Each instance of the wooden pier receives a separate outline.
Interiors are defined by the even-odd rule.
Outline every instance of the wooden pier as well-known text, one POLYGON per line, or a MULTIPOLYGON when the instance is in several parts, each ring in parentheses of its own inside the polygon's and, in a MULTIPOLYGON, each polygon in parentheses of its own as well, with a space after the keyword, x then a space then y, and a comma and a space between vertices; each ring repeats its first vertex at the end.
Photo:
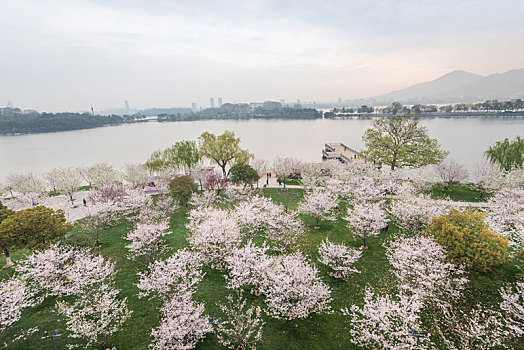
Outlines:
POLYGON ((322 158, 325 160, 333 159, 337 159, 344 163, 365 163, 365 158, 359 154, 359 152, 352 148, 347 146, 342 143, 326 143, 323 151, 322 149, 322 158))

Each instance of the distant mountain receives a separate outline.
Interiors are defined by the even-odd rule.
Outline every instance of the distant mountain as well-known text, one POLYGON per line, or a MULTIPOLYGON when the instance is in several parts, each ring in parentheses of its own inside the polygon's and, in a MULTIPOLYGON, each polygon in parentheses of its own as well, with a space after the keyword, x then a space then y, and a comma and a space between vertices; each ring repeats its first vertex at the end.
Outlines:
POLYGON ((421 103, 449 103, 483 101, 489 99, 505 99, 520 98, 524 97, 524 69, 516 69, 503 73, 498 73, 487 76, 483 76, 460 70, 451 72, 437 79, 427 82, 413 85, 407 88, 374 97, 377 103, 389 103, 396 101, 406 104, 421 103))

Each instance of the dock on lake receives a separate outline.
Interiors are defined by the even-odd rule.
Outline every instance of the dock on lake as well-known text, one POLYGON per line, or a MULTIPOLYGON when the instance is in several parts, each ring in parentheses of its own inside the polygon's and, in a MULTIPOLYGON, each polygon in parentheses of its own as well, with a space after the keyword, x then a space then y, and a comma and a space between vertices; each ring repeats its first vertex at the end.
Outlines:
POLYGON ((326 143, 323 151, 322 149, 322 158, 326 160, 337 159, 345 163, 353 163, 357 162, 360 163, 364 163, 365 159, 359 152, 352 148, 347 146, 342 143, 326 143))

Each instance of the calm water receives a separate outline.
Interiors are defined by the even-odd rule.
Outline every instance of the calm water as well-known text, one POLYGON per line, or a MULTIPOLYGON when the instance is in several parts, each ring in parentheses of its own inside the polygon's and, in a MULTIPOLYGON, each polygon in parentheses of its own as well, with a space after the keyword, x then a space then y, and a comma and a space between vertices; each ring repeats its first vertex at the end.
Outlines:
MULTIPOLYGON (((320 161, 321 151, 325 142, 343 142, 349 146, 358 149, 363 147, 361 136, 369 126, 370 120, 320 120, 291 120, 203 121, 162 123, 152 122, 64 132, 11 136, 0 136, 0 181, 11 172, 46 171, 56 167, 84 166, 100 162, 108 163, 120 168, 127 163, 140 163, 145 161, 152 151, 167 147, 176 141, 186 139, 196 139, 204 130, 219 134, 225 130, 234 131, 241 139, 242 146, 248 149, 259 158, 270 160, 277 156, 291 156, 310 161, 320 161)), ((505 119, 501 118, 481 118, 455 119, 433 118, 420 120, 422 124, 428 127, 430 136, 438 139, 444 149, 450 151, 450 157, 463 164, 469 169, 473 169, 476 163, 483 160, 483 151, 498 140, 524 135, 524 118, 505 119)))

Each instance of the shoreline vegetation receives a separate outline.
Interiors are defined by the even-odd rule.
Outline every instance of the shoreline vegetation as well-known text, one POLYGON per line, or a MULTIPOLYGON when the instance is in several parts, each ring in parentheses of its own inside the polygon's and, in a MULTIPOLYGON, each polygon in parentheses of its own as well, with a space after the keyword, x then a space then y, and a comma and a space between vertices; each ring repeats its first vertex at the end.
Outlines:
POLYGON ((419 118, 473 118, 477 117, 504 118, 524 118, 524 102, 518 99, 509 101, 501 101, 493 100, 475 104, 463 104, 447 105, 438 107, 434 105, 420 105, 404 106, 397 102, 385 107, 362 106, 353 108, 348 107, 338 108, 323 112, 314 108, 304 108, 298 104, 292 107, 283 106, 278 102, 267 101, 260 104, 233 104, 227 103, 218 108, 210 108, 195 112, 170 114, 166 113, 160 113, 155 117, 148 116, 140 112, 130 115, 96 115, 89 113, 72 113, 68 112, 54 113, 42 113, 31 110, 22 110, 18 108, 0 108, 0 135, 15 135, 67 131, 119 125, 131 123, 154 121, 163 122, 214 120, 287 119, 292 120, 317 119, 325 118, 330 119, 378 118, 400 114, 412 114, 419 118))

